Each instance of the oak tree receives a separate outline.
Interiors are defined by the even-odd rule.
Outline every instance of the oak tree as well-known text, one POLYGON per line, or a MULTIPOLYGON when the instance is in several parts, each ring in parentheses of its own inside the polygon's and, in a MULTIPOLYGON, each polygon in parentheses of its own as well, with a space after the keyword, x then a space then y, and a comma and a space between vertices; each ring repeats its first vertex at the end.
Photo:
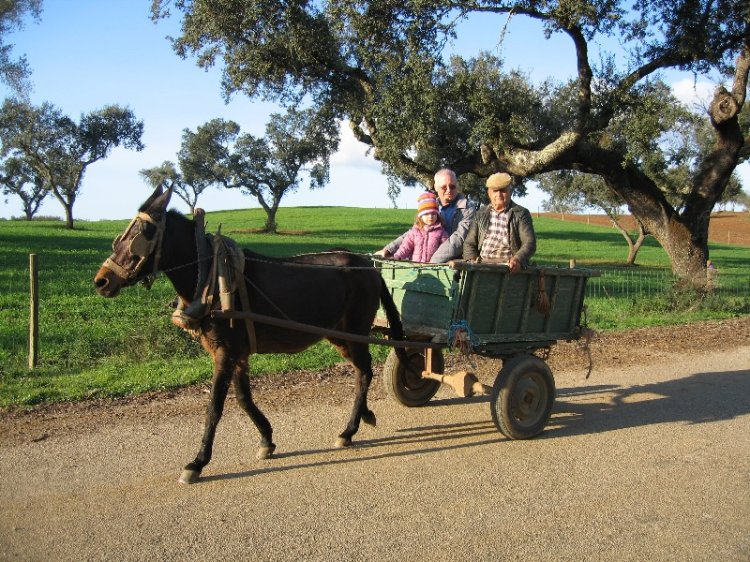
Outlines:
POLYGON ((351 123, 357 139, 369 145, 389 173, 428 182, 433 171, 442 164, 482 178, 501 170, 523 179, 548 172, 571 170, 597 175, 665 249, 675 274, 697 287, 705 286, 710 212, 721 198, 736 166, 747 157, 747 124, 738 118, 745 103, 750 57, 750 3, 743 0, 476 0, 330 0, 319 2, 304 0, 153 0, 153 17, 166 17, 171 8, 182 15, 182 29, 172 45, 181 57, 195 56, 201 67, 223 62, 223 86, 227 95, 237 92, 293 104, 304 98, 327 104, 351 123), (720 82, 704 115, 711 128, 711 146, 696 162, 686 180, 682 206, 675 207, 646 168, 613 133, 612 128, 643 101, 642 93, 665 71, 685 71, 720 82), (470 58, 450 56, 445 49, 465 18, 498 16, 498 34, 517 17, 539 21, 545 35, 559 34, 570 42, 575 72, 568 82, 533 84, 518 70, 507 69, 508 61, 484 52, 470 58))
POLYGON ((24 213, 26 220, 31 221, 46 197, 49 193, 45 188, 42 180, 23 158, 10 157, 4 160, 0 168, 0 189, 5 196, 15 195, 21 199, 24 213))
POLYGON ((186 130, 180 155, 180 164, 185 178, 190 181, 212 183, 228 189, 236 189, 255 198, 266 212, 265 232, 277 232, 276 215, 283 197, 298 189, 305 174, 309 179, 309 189, 321 188, 328 183, 331 156, 338 147, 339 135, 337 122, 326 111, 309 108, 304 110, 291 109, 284 114, 272 114, 261 138, 248 133, 241 134, 238 123, 221 119, 215 119, 199 127, 195 133, 186 130))
POLYGON ((67 228, 74 229, 73 208, 80 191, 84 174, 88 166, 108 156, 112 149, 121 145, 128 149, 142 150, 143 122, 137 120, 131 110, 114 104, 82 115, 78 123, 47 102, 38 107, 9 97, 0 108, 0 140, 3 156, 14 156, 24 159, 44 186, 63 206, 67 228))

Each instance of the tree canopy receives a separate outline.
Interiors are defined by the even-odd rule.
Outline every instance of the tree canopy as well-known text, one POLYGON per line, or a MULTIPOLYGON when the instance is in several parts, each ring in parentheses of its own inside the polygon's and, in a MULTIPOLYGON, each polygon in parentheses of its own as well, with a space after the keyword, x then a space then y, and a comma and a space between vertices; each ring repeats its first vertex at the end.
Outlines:
POLYGON ((231 189, 237 189, 257 200, 268 216, 264 229, 268 232, 277 232, 276 214, 283 197, 299 188, 301 181, 300 174, 306 171, 311 189, 323 187, 329 180, 330 157, 338 147, 339 136, 337 123, 327 111, 311 109, 302 110, 290 109, 285 113, 271 115, 262 138, 248 133, 241 134, 239 125, 233 121, 214 119, 197 128, 195 132, 185 129, 179 156, 183 184, 191 186, 199 186, 201 190, 212 184, 231 189))
POLYGON ((502 170, 522 179, 560 170, 574 170, 597 175, 668 252, 676 273, 696 285, 705 285, 708 225, 711 209, 720 200, 735 167, 747 157, 747 120, 739 117, 745 102, 750 55, 750 4, 742 0, 517 0, 373 0, 283 1, 261 0, 153 0, 153 17, 166 17, 171 7, 182 15, 182 30, 172 45, 179 56, 195 56, 200 66, 223 63, 223 87, 227 95, 238 92, 294 104, 306 99, 328 106, 336 116, 348 118, 358 139, 371 147, 390 175, 429 182, 433 171, 442 166, 481 177, 502 170), (675 206, 660 188, 649 166, 617 131, 634 112, 647 115, 646 95, 664 70, 688 71, 729 85, 720 85, 703 116, 711 130, 709 147, 699 154, 684 181, 682 204, 675 206), (576 73, 568 82, 532 84, 521 72, 507 69, 508 61, 482 51, 472 58, 448 57, 444 49, 464 19, 492 14, 502 15, 512 25, 513 18, 530 18, 541 23, 545 35, 559 34, 569 40, 574 52, 576 73), (616 43, 617 53, 606 49, 616 43))
POLYGON ((128 149, 142 150, 143 122, 137 120, 130 109, 112 105, 82 115, 77 123, 54 106, 46 102, 38 107, 9 97, 0 108, 0 142, 2 146, 2 156, 23 159, 36 178, 64 207, 67 227, 74 228, 73 207, 80 190, 83 177, 87 167, 97 161, 107 157, 113 148, 121 145, 128 149))
POLYGON ((15 195, 21 199, 26 220, 32 220, 49 192, 45 189, 43 181, 33 170, 27 161, 22 158, 10 157, 4 160, 0 169, 0 188, 5 196, 15 195))
POLYGON ((12 54, 13 45, 6 42, 7 33, 23 27, 24 23, 24 17, 29 14, 36 19, 40 18, 42 0, 1 0, 0 5, 0 79, 14 91, 19 97, 24 97, 31 87, 29 77, 31 72, 23 55, 14 58, 12 54))

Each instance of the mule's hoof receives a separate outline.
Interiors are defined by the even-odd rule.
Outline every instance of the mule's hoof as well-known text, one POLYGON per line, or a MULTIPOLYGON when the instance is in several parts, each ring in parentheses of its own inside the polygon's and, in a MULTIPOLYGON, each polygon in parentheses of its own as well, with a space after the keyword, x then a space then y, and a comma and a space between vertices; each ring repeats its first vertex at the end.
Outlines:
POLYGON ((257 452, 256 457, 259 460, 266 460, 272 458, 273 454, 275 450, 275 444, 267 447, 260 447, 257 452))
POLYGON ((200 478, 200 471, 193 470, 189 469, 184 469, 181 474, 178 482, 182 484, 193 484, 198 482, 200 478))
POLYGON ((337 448, 346 448, 351 446, 353 441, 349 438, 339 437, 336 441, 334 447, 337 448))
POLYGON ((374 413, 369 410, 362 414, 362 421, 367 424, 374 427, 376 426, 376 417, 374 413))

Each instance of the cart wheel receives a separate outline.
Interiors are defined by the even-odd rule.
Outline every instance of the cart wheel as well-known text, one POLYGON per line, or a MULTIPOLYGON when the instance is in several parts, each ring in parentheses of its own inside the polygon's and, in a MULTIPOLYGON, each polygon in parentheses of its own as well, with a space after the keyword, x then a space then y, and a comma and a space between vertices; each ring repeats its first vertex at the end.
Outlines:
MULTIPOLYGON (((383 381, 386 392, 389 396, 404 405, 410 407, 421 406, 427 403, 437 392, 440 386, 440 382, 435 380, 422 378, 421 374, 425 367, 425 360, 424 351, 420 349, 406 348, 406 352, 409 359, 410 370, 401 365, 394 349, 389 353, 383 368, 383 381)), ((436 349, 432 353, 432 372, 437 373, 444 373, 444 362, 442 352, 436 349)))
POLYGON ((493 386, 491 405, 492 418, 497 428, 509 439, 529 439, 542 432, 550 417, 555 397, 555 385, 553 375, 545 362, 536 356, 523 353, 515 356, 505 363, 498 375, 493 386))

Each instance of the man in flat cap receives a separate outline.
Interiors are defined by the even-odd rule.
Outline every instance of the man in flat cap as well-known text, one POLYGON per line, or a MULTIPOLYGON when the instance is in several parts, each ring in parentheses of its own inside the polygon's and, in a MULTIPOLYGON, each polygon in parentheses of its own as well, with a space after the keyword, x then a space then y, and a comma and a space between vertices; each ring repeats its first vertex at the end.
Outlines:
POLYGON ((495 173, 488 178, 486 182, 489 204, 478 211, 475 220, 470 228, 463 245, 463 259, 470 261, 481 261, 507 263, 512 274, 527 266, 536 249, 536 238, 530 212, 525 208, 511 201, 512 179, 508 173, 495 173))

